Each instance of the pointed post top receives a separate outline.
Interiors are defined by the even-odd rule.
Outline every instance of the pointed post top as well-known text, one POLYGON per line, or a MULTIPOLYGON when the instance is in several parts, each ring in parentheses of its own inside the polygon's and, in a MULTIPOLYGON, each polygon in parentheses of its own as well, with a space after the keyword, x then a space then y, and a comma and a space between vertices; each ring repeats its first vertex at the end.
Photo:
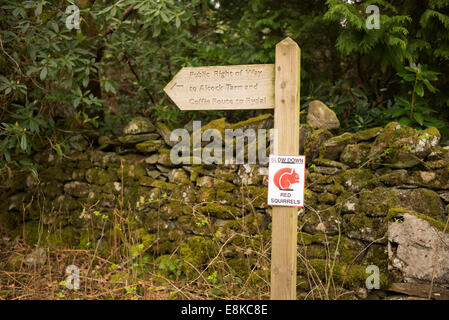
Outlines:
POLYGON ((294 46, 299 47, 297 43, 292 39, 289 37, 287 37, 281 41, 278 43, 277 43, 276 47, 281 45, 284 46, 294 46))

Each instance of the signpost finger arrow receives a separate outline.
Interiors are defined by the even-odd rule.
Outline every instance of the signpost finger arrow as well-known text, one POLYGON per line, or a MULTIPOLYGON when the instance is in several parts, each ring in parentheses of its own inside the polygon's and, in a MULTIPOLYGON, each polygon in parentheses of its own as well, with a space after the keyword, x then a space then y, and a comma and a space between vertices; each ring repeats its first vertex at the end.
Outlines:
POLYGON ((176 104, 182 110, 221 110, 244 109, 270 109, 274 108, 274 64, 260 64, 258 65, 243 65, 200 67, 185 67, 180 70, 164 89, 167 94, 176 104))

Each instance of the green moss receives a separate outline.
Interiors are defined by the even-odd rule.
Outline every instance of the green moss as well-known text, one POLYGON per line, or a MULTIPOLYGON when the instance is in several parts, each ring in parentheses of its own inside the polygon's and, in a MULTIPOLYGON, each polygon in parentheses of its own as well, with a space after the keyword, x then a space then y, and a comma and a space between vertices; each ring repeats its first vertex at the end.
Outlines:
POLYGON ((228 264, 231 268, 236 274, 238 276, 242 278, 247 278, 251 270, 251 264, 250 259, 245 259, 233 258, 228 261, 228 264))
POLYGON ((155 127, 150 120, 144 117, 134 117, 123 129, 123 134, 128 135, 135 134, 150 133, 155 131, 156 129, 155 127))
MULTIPOLYGON (((168 167, 172 167, 174 165, 171 161, 170 156, 170 151, 169 149, 161 148, 162 149, 158 149, 159 156, 157 162, 157 163, 168 167)), ((192 160, 191 158, 190 160, 192 160)), ((190 163, 192 163, 191 161, 190 163)))
POLYGON ((350 133, 343 133, 342 135, 333 137, 329 140, 331 140, 338 143, 344 142, 348 143, 352 141, 353 141, 354 135, 350 133))
POLYGON ((197 194, 196 195, 199 202, 211 202, 215 200, 216 191, 215 188, 210 188, 202 187, 197 190, 197 194))
POLYGON ((306 180, 312 184, 316 185, 325 184, 330 184, 334 182, 334 177, 327 175, 319 174, 321 173, 311 172, 313 173, 309 173, 306 177, 306 180))
POLYGON ((245 199, 249 205, 251 205, 255 207, 256 208, 266 208, 267 206, 267 193, 268 191, 266 187, 250 186, 246 186, 244 189, 245 199))
MULTIPOLYGON (((238 205, 240 202, 240 198, 236 193, 235 191, 230 192, 226 192, 221 190, 217 190, 216 192, 216 196, 215 200, 221 204, 227 205, 234 206, 238 205)), ((249 201, 251 200, 249 199, 245 199, 249 201)), ((259 204, 259 203, 260 202, 256 203, 259 204)))
POLYGON ((360 210, 370 216, 386 216, 388 212, 389 208, 396 206, 400 203, 400 200, 397 193, 393 190, 381 187, 378 187, 372 191, 368 190, 362 191, 359 196, 359 210, 360 210))
POLYGON ((347 237, 343 235, 335 235, 330 240, 329 250, 333 258, 333 255, 337 249, 337 262, 344 263, 349 265, 356 264, 360 264, 364 256, 364 250, 366 249, 366 245, 362 242, 358 240, 354 240, 347 237))
POLYGON ((406 182, 406 180, 408 176, 408 174, 406 170, 395 170, 391 172, 383 175, 379 177, 380 181, 389 186, 398 186, 406 182))
POLYGON ((332 160, 320 158, 318 158, 313 160, 314 164, 322 166, 339 168, 344 170, 348 169, 348 166, 343 163, 332 160))
POLYGON ((298 245, 309 245, 313 243, 313 235, 303 232, 299 232, 297 233, 298 245))
MULTIPOLYGON (((191 238, 186 243, 182 245, 180 251, 182 259, 188 262, 192 265, 199 269, 212 259, 216 253, 216 249, 212 241, 204 238, 200 236, 195 236, 191 238)), ((197 273, 194 268, 185 263, 184 268, 185 272, 189 275, 193 275, 197 273)))
MULTIPOLYGON (((334 284, 343 285, 347 288, 353 289, 365 287, 365 281, 369 275, 366 271, 366 267, 358 265, 349 265, 336 262, 332 269, 333 262, 330 263, 324 259, 310 259, 307 267, 314 270, 321 280, 325 283, 331 276, 334 284)), ((381 289, 386 289, 389 285, 388 274, 381 272, 380 277, 380 285, 381 289)), ((305 276, 307 272, 306 266, 302 264, 298 264, 298 271, 305 276)))
MULTIPOLYGON (((323 142, 331 138, 332 137, 332 133, 325 129, 320 129, 318 130, 314 130, 311 134, 306 137, 304 144, 304 153, 307 157, 308 159, 312 160, 317 157, 320 152, 320 147, 323 142)), ((325 158, 324 156, 321 157, 325 158)))
POLYGON ((126 181, 129 178, 134 178, 132 179, 138 180, 144 176, 145 176, 145 169, 139 165, 131 164, 124 164, 123 167, 123 171, 121 167, 116 169, 116 174, 119 180, 123 176, 126 181))
POLYGON ((388 214, 385 219, 386 222, 396 222, 398 218, 402 217, 407 213, 415 216, 422 220, 426 221, 433 227, 442 232, 444 232, 444 231, 449 234, 449 228, 445 228, 445 223, 439 221, 432 218, 427 215, 416 212, 416 211, 399 208, 391 208, 388 213, 388 214))
POLYGON ((364 169, 351 169, 343 172, 336 177, 335 181, 343 186, 347 189, 354 192, 359 192, 363 189, 368 188, 373 188, 380 184, 379 183, 377 177, 370 170, 364 169))
POLYGON ((106 171, 106 170, 95 168, 91 168, 86 171, 85 176, 87 181, 92 184, 103 185, 114 182, 117 178, 117 173, 111 170, 106 171))
POLYGON ((318 196, 318 202, 325 204, 335 204, 337 197, 337 196, 331 193, 325 192, 324 193, 320 193, 318 196))
POLYGON ((157 151, 160 147, 161 148, 164 144, 162 140, 150 140, 148 141, 142 142, 135 145, 136 149, 142 152, 149 153, 157 151))
POLYGON ((182 215, 183 213, 183 209, 182 204, 178 201, 171 201, 168 203, 163 205, 160 210, 161 212, 161 216, 164 218, 169 219, 173 219, 178 217, 182 215))
POLYGON ((381 133, 383 129, 382 127, 374 127, 376 128, 372 128, 354 133, 353 136, 355 140, 360 141, 364 141, 373 139, 381 133))
POLYGON ((233 245, 241 247, 242 246, 245 244, 245 238, 241 235, 235 235, 232 240, 232 243, 233 245))
POLYGON ((170 183, 159 180, 155 180, 149 184, 151 185, 149 186, 156 188, 158 188, 162 190, 175 190, 178 186, 175 184, 170 183))
POLYGON ((47 245, 51 247, 62 248, 71 248, 76 247, 79 242, 79 236, 78 232, 74 230, 75 229, 71 227, 67 227, 63 229, 49 234, 47 238, 43 238, 44 240, 43 245, 47 245))
POLYGON ((332 137, 321 144, 319 148, 319 152, 320 158, 335 160, 339 159, 340 154, 348 143, 354 142, 353 135, 350 133, 345 133, 339 136, 332 137))
MULTIPOLYGON (((230 126, 230 124, 226 123, 226 118, 221 118, 213 120, 212 121, 205 125, 201 128, 201 132, 203 133, 207 130, 210 129, 214 129, 219 130, 222 135, 222 137, 224 137, 225 129, 229 128, 230 126)), ((193 135, 192 133, 192 137, 193 139, 193 135)), ((193 144, 194 143, 190 144, 193 145, 193 144)))
POLYGON ((363 264, 366 265, 374 265, 378 266, 381 271, 386 271, 388 267, 388 256, 387 247, 382 245, 376 245, 374 244, 369 247, 363 260, 363 264))
POLYGON ((239 216, 242 214, 241 210, 237 208, 232 206, 222 205, 218 203, 208 203, 203 206, 201 206, 197 207, 197 209, 200 213, 205 214, 209 214, 212 216, 223 219, 231 219, 235 217, 239 216))
POLYGON ((72 178, 68 171, 64 171, 61 167, 50 167, 41 172, 40 175, 42 179, 51 181, 55 180, 63 182, 68 181, 72 178))
POLYGON ((41 246, 48 246, 58 248, 73 248, 77 246, 79 242, 79 233, 75 229, 71 227, 67 227, 60 230, 51 230, 46 226, 41 226, 36 222, 32 222, 30 221, 20 226, 12 232, 14 237, 19 236, 23 238, 23 234, 25 236, 24 240, 26 244, 30 246, 34 246, 38 244, 41 246))
POLYGON ((217 179, 214 179, 214 187, 218 190, 227 191, 231 191, 237 187, 231 183, 230 182, 217 179))
POLYGON ((366 241, 375 241, 379 243, 386 243, 385 235, 387 230, 387 224, 385 223, 383 218, 374 218, 368 217, 363 213, 359 212, 356 214, 345 214, 343 217, 343 231, 349 238, 354 239, 366 241))
POLYGON ((217 166, 213 176, 218 179, 221 180, 228 181, 232 182, 234 180, 236 173, 236 169, 234 168, 225 167, 221 166, 217 166))
POLYGON ((240 128, 244 129, 249 127, 252 128, 254 127, 258 129, 264 127, 259 125, 262 124, 266 121, 263 121, 269 119, 273 118, 273 114, 262 114, 262 115, 255 117, 233 124, 230 125, 230 129, 236 129, 240 128))
POLYGON ((118 272, 114 274, 109 278, 109 282, 113 284, 127 284, 131 282, 132 280, 132 275, 128 273, 119 271, 120 272, 118 272))
POLYGON ((411 196, 407 198, 407 207, 411 208, 415 211, 429 216, 433 218, 438 220, 445 221, 445 216, 444 209, 443 205, 439 196, 435 191, 426 189, 416 189, 411 191, 411 196))
POLYGON ((431 137, 437 137, 439 139, 441 138, 441 134, 437 128, 433 127, 429 127, 427 128, 421 132, 420 133, 421 136, 426 134, 430 136, 431 137))

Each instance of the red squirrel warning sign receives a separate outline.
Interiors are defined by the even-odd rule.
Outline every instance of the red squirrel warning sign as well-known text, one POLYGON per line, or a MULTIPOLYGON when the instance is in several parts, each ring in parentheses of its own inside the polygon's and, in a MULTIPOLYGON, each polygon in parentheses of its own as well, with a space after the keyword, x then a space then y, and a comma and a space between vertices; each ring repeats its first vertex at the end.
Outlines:
POLYGON ((304 205, 305 168, 305 156, 292 156, 270 155, 269 160, 269 172, 268 195, 268 205, 275 206, 286 206, 303 207, 304 205))

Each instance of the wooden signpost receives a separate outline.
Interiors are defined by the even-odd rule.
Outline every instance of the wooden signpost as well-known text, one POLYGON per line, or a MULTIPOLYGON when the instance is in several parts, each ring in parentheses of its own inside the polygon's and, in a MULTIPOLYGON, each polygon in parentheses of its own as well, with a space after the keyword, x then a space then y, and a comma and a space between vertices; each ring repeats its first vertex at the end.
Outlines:
MULTIPOLYGON (((182 68, 167 85, 164 90, 181 110, 211 110, 274 109, 274 126, 278 133, 277 149, 279 155, 299 155, 299 120, 300 105, 299 101, 300 85, 300 48, 291 38, 287 38, 276 45, 275 65, 269 64, 182 68)), ((297 207, 280 207, 274 206, 272 212, 272 244, 271 267, 271 299, 282 300, 296 300, 297 244, 297 207)))

